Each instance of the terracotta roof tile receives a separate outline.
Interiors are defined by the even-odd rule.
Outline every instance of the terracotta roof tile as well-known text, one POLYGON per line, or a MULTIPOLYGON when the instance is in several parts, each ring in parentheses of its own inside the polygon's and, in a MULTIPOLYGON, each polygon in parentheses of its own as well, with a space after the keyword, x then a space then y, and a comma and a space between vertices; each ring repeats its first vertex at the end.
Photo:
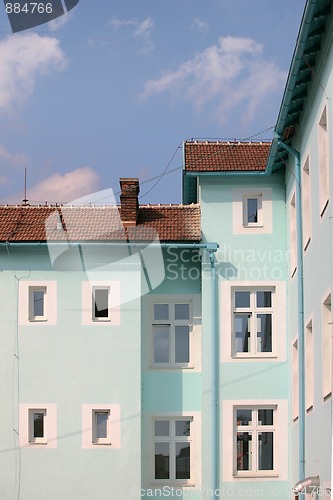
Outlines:
POLYGON ((202 172, 209 171, 260 171, 265 170, 271 144, 271 142, 203 142, 193 141, 185 143, 185 170, 202 172))
POLYGON ((65 240, 78 241, 122 241, 128 239, 132 241, 150 241, 156 239, 163 241, 201 241, 200 209, 199 205, 179 205, 161 206, 154 205, 140 207, 137 226, 124 229, 119 214, 119 207, 70 207, 66 206, 58 207, 18 206, 0 206, 0 241, 19 242, 32 241, 61 241, 65 240))

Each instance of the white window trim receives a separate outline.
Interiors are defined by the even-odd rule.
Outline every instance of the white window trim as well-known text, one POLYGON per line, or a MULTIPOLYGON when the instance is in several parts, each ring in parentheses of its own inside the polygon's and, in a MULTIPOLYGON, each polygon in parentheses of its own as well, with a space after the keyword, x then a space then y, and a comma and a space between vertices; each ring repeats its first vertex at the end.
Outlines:
POLYGON ((238 363, 243 361, 250 362, 264 362, 268 359, 273 362, 282 361, 286 361, 286 282, 282 281, 224 281, 220 283, 220 330, 221 334, 220 351, 220 356, 221 362, 231 362, 238 363), (242 289, 246 290, 250 289, 267 290, 274 289, 275 291, 273 299, 274 309, 272 329, 273 331, 272 346, 273 352, 253 354, 254 353, 241 353, 241 356, 234 355, 233 336, 233 289, 242 289))
POLYGON ((310 154, 306 154, 306 159, 303 165, 302 172, 302 195, 303 229, 303 248, 305 252, 310 244, 312 233, 312 211, 311 182, 310 157, 310 154))
POLYGON ((111 417, 110 413, 110 409, 103 409, 97 408, 99 409, 93 409, 92 412, 92 443, 96 445, 111 445, 111 436, 110 421, 111 417), (99 414, 106 414, 107 416, 107 434, 106 438, 98 438, 97 435, 97 415, 99 414))
POLYGON ((262 357, 272 357, 276 356, 275 351, 275 335, 274 326, 275 322, 274 320, 275 312, 274 314, 275 302, 275 288, 270 286, 252 287, 239 287, 235 284, 231 289, 232 293, 232 309, 233 313, 232 330, 232 357, 235 358, 262 357), (237 311, 240 313, 251 313, 251 319, 250 352, 237 352, 235 346, 236 340, 234 328, 234 316, 237 311), (255 314, 271 314, 272 322, 272 352, 257 352, 256 348, 257 338, 257 328, 255 322, 255 314), (254 297, 257 291, 266 291, 271 292, 272 307, 262 308, 254 306, 254 297), (236 291, 250 291, 250 308, 236 308, 234 304, 234 299, 236 291))
POLYGON ((272 188, 268 187, 244 187, 242 188, 236 188, 232 190, 233 223, 233 233, 236 234, 250 235, 261 234, 271 234, 273 230, 273 223, 272 188), (247 213, 246 202, 248 198, 256 198, 261 201, 260 206, 258 223, 244 224, 246 222, 245 215, 247 213))
POLYGON ((39 409, 33 408, 35 409, 29 409, 29 443, 32 444, 47 444, 47 409, 43 408, 44 409, 39 409), (43 427, 44 433, 43 437, 34 437, 34 415, 35 413, 39 413, 43 414, 43 427))
POLYGON ((254 228, 263 227, 263 223, 262 202, 262 194, 249 194, 243 196, 243 226, 247 228, 254 228), (248 222, 248 200, 250 199, 256 199, 257 201, 257 222, 248 222))
POLYGON ((192 355, 193 357, 193 347, 192 349, 193 341, 193 318, 192 303, 191 301, 182 299, 178 300, 170 300, 171 297, 166 301, 157 300, 153 302, 151 316, 152 320, 151 327, 152 332, 151 339, 152 337, 151 346, 152 351, 151 354, 151 364, 152 368, 175 369, 173 368, 184 369, 193 368, 192 355), (166 363, 159 363, 154 361, 154 326, 158 326, 161 325, 170 325, 170 333, 169 356, 170 362, 166 363), (175 356, 175 326, 189 326, 189 363, 176 363, 173 359, 175 356), (169 320, 154 320, 154 304, 169 304, 169 320), (174 315, 175 305, 184 304, 189 305, 189 320, 175 320, 174 315))
POLYGON ((273 480, 284 481, 288 479, 288 471, 289 467, 288 460, 288 400, 252 400, 225 400, 222 404, 222 427, 224 430, 224 438, 222 441, 222 453, 224 466, 222 470, 222 480, 226 482, 236 481, 238 482, 257 481, 259 477, 261 481, 271 481, 273 480), (269 471, 261 471, 257 472, 247 471, 238 471, 235 476, 235 464, 234 459, 230 460, 230 457, 235 457, 235 450, 236 436, 234 414, 235 407, 242 408, 268 408, 272 407, 276 408, 275 413, 275 427, 276 431, 275 442, 275 468, 273 472, 269 471))
POLYGON ((47 286, 30 286, 29 289, 29 321, 33 322, 40 321, 47 321, 47 311, 48 307, 47 290, 47 286), (43 306, 44 314, 40 316, 34 314, 34 293, 37 292, 43 292, 43 306))
POLYGON ((330 179, 329 164, 330 160, 329 147, 329 132, 328 113, 328 109, 326 105, 325 105, 320 113, 320 117, 318 121, 318 147, 319 185, 319 202, 320 204, 319 211, 321 219, 327 212, 327 207, 329 203, 330 179), (323 125, 323 120, 325 114, 326 131, 323 125))
POLYGON ((201 487, 202 453, 202 448, 201 435, 202 423, 201 412, 183 411, 185 412, 158 412, 144 416, 143 423, 143 435, 147 435, 151 438, 145 442, 143 450, 143 470, 144 484, 146 488, 159 488, 164 486, 173 486, 185 490, 188 488, 191 492, 193 488, 201 487), (174 481, 170 480, 154 480, 155 470, 154 425, 155 420, 162 420, 164 419, 182 419, 187 420, 192 419, 192 425, 191 458, 194 457, 191 461, 191 478, 189 481, 179 480, 174 481))
POLYGON ((305 323, 305 393, 306 411, 308 412, 313 409, 314 401, 314 345, 313 322, 313 318, 311 315, 305 323))
POLYGON ((90 281, 82 281, 82 324, 88 326, 109 327, 118 326, 121 324, 120 301, 120 280, 92 280, 90 281), (94 294, 94 289, 109 289, 109 314, 108 318, 95 318, 94 302, 93 298, 94 294))
POLYGON ((120 449, 121 445, 121 410, 119 404, 82 404, 82 448, 95 449, 120 449), (107 412, 109 413, 108 424, 108 437, 104 440, 97 440, 96 435, 96 429, 95 414, 99 412, 102 413, 107 412))
POLYGON ((93 286, 92 289, 92 321, 97 322, 110 322, 111 320, 110 299, 110 286, 93 286), (106 290, 108 293, 108 302, 107 300, 108 306, 108 313, 107 317, 100 317, 96 316, 95 311, 95 291, 97 290, 106 290))
POLYGON ((289 242, 290 264, 290 276, 293 277, 295 276, 297 268, 297 231, 296 210, 297 212, 296 203, 297 203, 296 196, 296 192, 294 188, 291 194, 289 205, 289 242))
POLYGON ((277 446, 276 429, 277 405, 245 405, 241 404, 233 407, 234 436, 233 453, 233 473, 234 477, 278 477, 277 456, 276 448, 277 446), (252 452, 253 470, 245 471, 237 470, 237 433, 241 431, 244 432, 252 432, 252 452), (258 456, 257 452, 258 448, 258 438, 257 436, 259 432, 273 432, 273 462, 274 468, 271 470, 261 470, 257 469, 258 456), (242 426, 236 425, 236 413, 238 409, 252 409, 255 422, 248 426, 242 426), (273 425, 259 426, 257 419, 259 409, 264 409, 273 410, 273 425))
POLYGON ((37 327, 41 327, 47 325, 57 325, 57 282, 53 280, 35 281, 19 281, 19 312, 18 317, 19 325, 23 325, 37 327), (45 291, 44 300, 44 316, 33 316, 33 291, 45 291))
POLYGON ((332 321, 332 294, 330 289, 325 294, 321 302, 321 322, 322 326, 321 330, 322 334, 322 396, 323 400, 327 400, 328 397, 332 395, 332 332, 333 326, 332 321), (330 310, 329 312, 327 304, 330 300, 330 310))
POLYGON ((39 404, 29 403, 27 404, 20 404, 19 411, 19 424, 20 428, 19 439, 20 447, 45 448, 50 448, 52 449, 57 448, 57 404, 39 404), (33 438, 33 413, 44 413, 44 438, 33 438))
POLYGON ((298 337, 294 337, 292 344, 292 417, 293 421, 297 420, 299 416, 299 371, 298 348, 298 337))

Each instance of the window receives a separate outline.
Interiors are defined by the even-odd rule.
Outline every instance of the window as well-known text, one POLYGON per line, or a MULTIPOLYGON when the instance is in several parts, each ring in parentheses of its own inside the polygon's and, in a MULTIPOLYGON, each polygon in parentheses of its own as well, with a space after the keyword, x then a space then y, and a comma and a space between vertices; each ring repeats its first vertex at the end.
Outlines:
POLYGON ((312 320, 307 323, 305 331, 305 392, 306 406, 306 410, 309 411, 313 408, 314 398, 314 360, 313 343, 313 339, 312 320))
POLYGON ((92 292, 92 299, 93 303, 92 306, 93 321, 110 321, 110 287, 93 287, 92 292))
POLYGON ((101 410, 97 409, 92 411, 92 440, 94 444, 101 445, 111 445, 110 430, 110 410, 101 410))
POLYGON ((322 352, 323 358, 322 368, 323 372, 323 397, 324 399, 331 394, 332 390, 332 356, 331 352, 332 348, 332 327, 331 304, 331 294, 329 294, 323 302, 322 309, 322 344, 323 348, 322 352))
POLYGON ((32 285, 29 289, 29 321, 47 321, 47 303, 46 299, 47 295, 47 287, 45 286, 36 287, 32 285))
POLYGON ((243 223, 244 227, 262 226, 262 194, 257 195, 243 196, 243 223))
POLYGON ((181 484, 188 484, 193 478, 192 468, 193 456, 191 440, 192 438, 192 426, 193 418, 189 417, 183 418, 177 418, 169 419, 159 418, 154 420, 153 436, 154 446, 154 481, 163 482, 167 481, 174 482, 181 484))
POLYGON ((294 193, 291 198, 289 209, 290 234, 290 273, 293 277, 297 268, 297 244, 296 221, 296 194, 294 193))
POLYGON ((250 407, 234 407, 235 438, 234 465, 234 476, 261 475, 269 475, 275 472, 275 419, 276 407, 250 407))
POLYGON ((47 409, 29 409, 29 442, 32 444, 47 444, 47 431, 46 427, 47 417, 47 409))
POLYGON ((322 217, 324 213, 328 204, 329 196, 329 169, 328 146, 327 114, 325 106, 319 122, 318 133, 319 162, 319 176, 320 210, 320 214, 322 217))
POLYGON ((190 353, 191 329, 190 314, 190 303, 155 303, 153 306, 153 364, 161 366, 177 366, 175 367, 189 366, 191 359, 190 353))
POLYGON ((298 341, 296 338, 293 343, 292 356, 292 417, 294 421, 298 419, 299 413, 299 380, 298 357, 298 341))
POLYGON ((302 174, 302 201, 303 223, 303 245, 305 251, 309 244, 311 237, 311 189, 310 176, 309 157, 307 157, 306 161, 303 167, 302 174))
POLYGON ((239 357, 252 355, 257 356, 271 354, 273 353, 273 305, 274 289, 247 289, 243 288, 233 290, 233 340, 234 342, 233 355, 239 357))

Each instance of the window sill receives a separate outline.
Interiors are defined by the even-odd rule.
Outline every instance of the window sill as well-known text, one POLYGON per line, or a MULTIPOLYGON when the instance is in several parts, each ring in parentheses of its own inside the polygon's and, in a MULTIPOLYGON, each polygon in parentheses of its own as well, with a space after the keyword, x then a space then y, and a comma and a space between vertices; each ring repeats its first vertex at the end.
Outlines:
POLYGON ((166 487, 171 488, 171 487, 178 488, 195 488, 196 484, 192 481, 190 481, 185 483, 182 481, 180 479, 178 483, 176 480, 172 481, 166 480, 157 480, 151 484, 151 488, 153 489, 157 489, 162 487, 166 487))
POLYGON ((265 227, 262 225, 264 224, 257 224, 247 225, 243 224, 243 228, 246 229, 261 228, 265 227))
POLYGON ((48 320, 48 318, 46 317, 32 317, 34 318, 29 318, 29 322, 33 323, 38 322, 47 322, 48 320))
POLYGON ((254 472, 248 471, 250 472, 235 473, 237 474, 234 473, 233 477, 236 479, 242 479, 255 478, 253 479, 260 478, 278 478, 279 476, 280 475, 276 472, 269 471, 265 472, 266 471, 258 472, 254 472))
POLYGON ((241 360, 254 359, 258 360, 265 359, 277 359, 277 355, 273 353, 273 354, 258 355, 252 354, 249 353, 248 355, 247 353, 243 355, 233 355, 231 356, 233 360, 241 360))
POLYGON ((194 365, 176 365, 164 364, 160 363, 162 364, 151 364, 150 367, 151 369, 156 370, 192 370, 194 369, 194 365))
POLYGON ((110 318, 102 319, 93 318, 92 321, 92 323, 110 323, 111 321, 111 319, 110 318))

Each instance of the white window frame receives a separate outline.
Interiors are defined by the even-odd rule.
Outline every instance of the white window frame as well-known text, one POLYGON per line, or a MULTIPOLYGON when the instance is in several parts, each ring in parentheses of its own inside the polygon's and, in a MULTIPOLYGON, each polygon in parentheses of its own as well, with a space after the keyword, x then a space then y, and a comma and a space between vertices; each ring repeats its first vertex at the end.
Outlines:
POLYGON ((40 446, 46 449, 53 449, 57 448, 57 404, 29 403, 19 405, 19 426, 20 430, 19 437, 19 441, 20 447, 33 447, 37 448, 40 446), (34 422, 33 417, 34 413, 42 413, 44 416, 43 421, 44 433, 44 437, 34 437, 34 422))
POLYGON ((110 279, 82 281, 82 325, 88 326, 92 326, 100 328, 120 326, 121 322, 121 298, 120 294, 121 284, 120 280, 114 279, 116 273, 111 273, 105 272, 106 277, 111 274, 110 279), (99 289, 109 289, 108 303, 109 309, 107 318, 95 318, 95 312, 94 291, 99 289))
POLYGON ((111 321, 110 300, 110 286, 92 286, 92 320, 95 322, 109 322, 111 321), (107 291, 108 295, 108 301, 107 299, 108 309, 108 314, 106 317, 102 317, 96 316, 95 311, 95 303, 96 305, 95 294, 96 290, 98 291, 103 290, 107 291))
POLYGON ((43 444, 41 445, 47 444, 47 410, 46 408, 40 409, 35 408, 33 409, 29 409, 29 443, 32 444, 43 444), (34 434, 34 416, 36 413, 44 415, 43 416, 43 436, 41 437, 35 437, 34 434))
POLYGON ((275 321, 275 294, 276 292, 275 287, 267 286, 242 287, 232 286, 231 290, 232 296, 231 300, 232 304, 232 356, 235 358, 262 357, 271 357, 276 355, 275 342, 275 327, 274 329, 275 321), (249 352, 240 352, 236 351, 236 338, 234 326, 234 315, 238 313, 247 314, 251 314, 250 325, 250 340, 249 338, 250 347, 249 352), (271 314, 272 340, 272 351, 266 352, 257 351, 257 314, 271 314), (235 292, 250 292, 250 308, 236 308, 235 303, 235 292), (256 297, 256 293, 261 291, 266 291, 271 293, 271 307, 257 307, 255 303, 256 297))
POLYGON ((110 419, 111 421, 110 409, 93 409, 92 412, 92 443, 95 445, 111 445, 111 438, 110 419), (106 427, 107 431, 107 436, 104 438, 99 438, 97 434, 97 417, 100 413, 101 414, 107 415, 106 427))
POLYGON ((308 247, 311 240, 312 231, 311 228, 311 208, 312 204, 311 199, 311 187, 310 164, 310 159, 308 155, 303 166, 302 173, 302 201, 303 223, 303 247, 305 252, 308 247))
POLYGON ((327 106, 325 106, 321 114, 318 124, 318 151, 319 159, 319 191, 320 215, 322 218, 326 211, 329 201, 329 187, 330 183, 329 164, 329 152, 328 119, 327 106))
POLYGON ((308 412, 313 409, 314 401, 314 349, 313 326, 313 322, 312 318, 306 322, 305 331, 305 393, 306 411, 308 412))
POLYGON ((292 417, 293 421, 297 420, 299 416, 299 371, 298 348, 298 340, 296 336, 292 343, 292 417))
POLYGON ((262 194, 248 194, 243 196, 243 226, 246 228, 256 228, 261 227, 263 226, 262 203, 262 194), (257 222, 249 222, 248 204, 248 200, 251 200, 249 199, 253 199, 257 200, 257 222))
POLYGON ((192 354, 193 346, 193 319, 192 302, 188 300, 177 299, 172 301, 168 300, 155 301, 152 305, 152 324, 151 359, 152 359, 151 366, 154 368, 193 368, 192 354), (155 343, 154 334, 155 326, 161 326, 169 326, 169 362, 156 362, 154 358, 155 348, 155 343), (189 362, 187 363, 175 361, 176 350, 175 333, 175 326, 189 326, 189 362), (169 308, 169 318, 166 320, 154 320, 154 306, 159 304, 167 304, 169 308), (189 320, 175 320, 175 305, 188 305, 189 309, 189 320))
POLYGON ((193 444, 194 424, 194 416, 157 416, 152 419, 152 440, 153 444, 152 451, 152 484, 159 485, 167 485, 172 484, 178 486, 194 486, 194 448, 193 444), (170 458, 169 467, 170 477, 167 479, 155 479, 155 443, 169 443, 169 448, 170 458), (176 443, 178 442, 190 443, 190 479, 176 479, 176 443), (175 425, 176 421, 190 421, 190 436, 176 436, 175 429, 175 425), (169 436, 155 436, 155 421, 169 421, 169 436))
POLYGON ((296 194, 295 189, 291 196, 289 206, 289 222, 290 226, 289 230, 290 242, 290 274, 292 278, 296 274, 297 266, 297 238, 296 215, 296 194))
POLYGON ((332 296, 331 292, 326 294, 322 302, 322 396, 324 400, 328 398, 332 393, 332 296))
POLYGON ((103 404, 100 403, 96 404, 82 404, 82 449, 120 449, 121 445, 121 409, 120 404, 103 404), (107 430, 107 438, 97 438, 96 417, 97 413, 108 413, 107 430))
POLYGON ((33 322, 42 321, 47 321, 47 286, 29 286, 29 321, 33 322), (44 314, 42 315, 35 315, 34 304, 34 296, 35 292, 42 292, 43 294, 43 310, 44 314))
POLYGON ((277 444, 277 405, 241 405, 234 405, 233 420, 234 418, 234 430, 233 434, 234 438, 233 455, 233 473, 234 477, 270 477, 278 475, 277 462, 277 454, 276 450, 277 444), (273 432, 273 470, 260 470, 258 467, 258 436, 260 432, 273 432), (252 469, 247 471, 237 470, 237 459, 238 455, 237 440, 237 434, 242 432, 252 434, 252 469), (237 424, 237 410, 241 410, 239 409, 251 410, 253 418, 252 425, 247 425, 241 426, 237 424), (273 410, 273 424, 262 426, 258 420, 258 410, 273 410))

